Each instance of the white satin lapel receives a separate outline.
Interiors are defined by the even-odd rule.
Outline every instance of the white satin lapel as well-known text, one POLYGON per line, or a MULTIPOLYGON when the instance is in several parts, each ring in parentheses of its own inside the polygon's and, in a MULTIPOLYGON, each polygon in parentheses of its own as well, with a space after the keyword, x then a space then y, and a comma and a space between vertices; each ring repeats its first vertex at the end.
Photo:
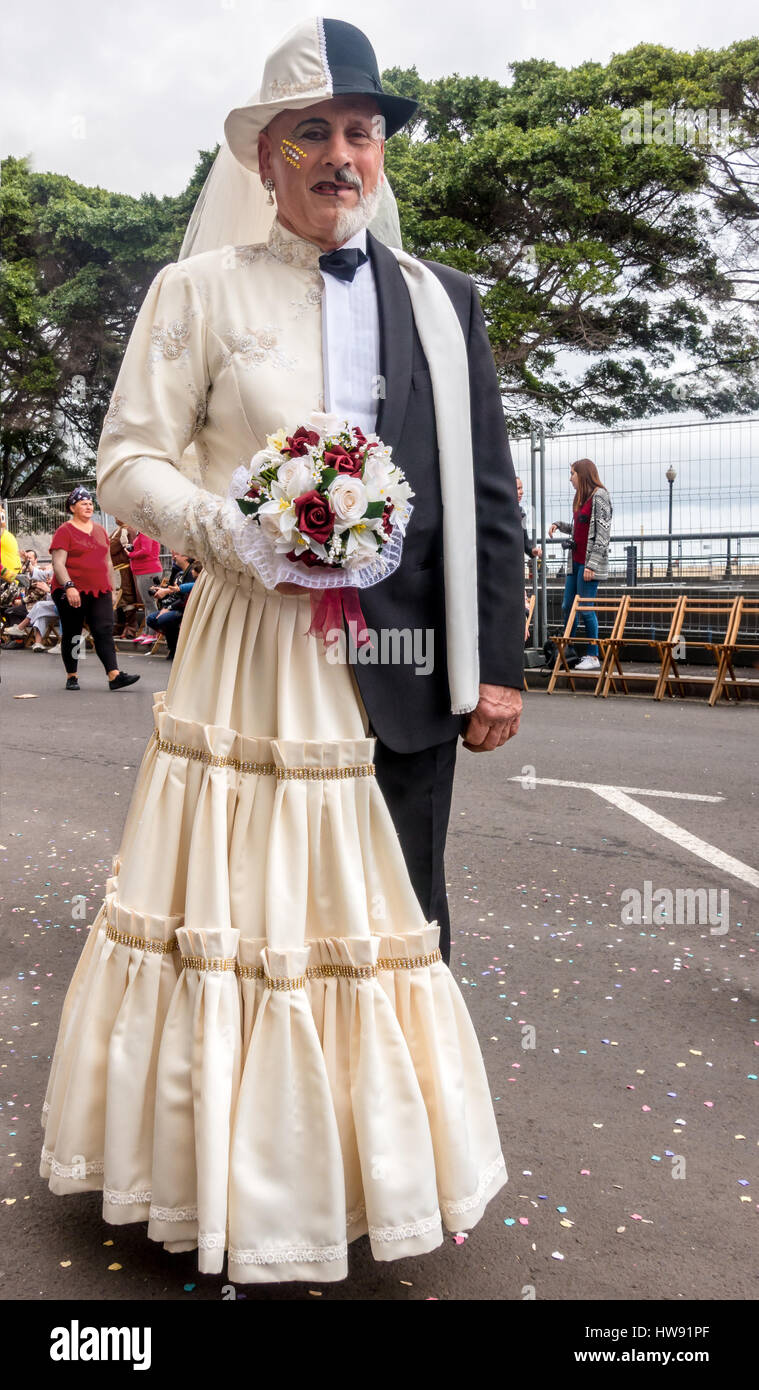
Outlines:
POLYGON ((426 266, 400 249, 390 248, 400 267, 409 290, 414 318, 431 375, 438 440, 443 511, 443 536, 448 674, 452 714, 472 712, 479 700, 479 681, 476 519, 470 405, 468 356, 465 339, 455 310, 442 284, 426 266))

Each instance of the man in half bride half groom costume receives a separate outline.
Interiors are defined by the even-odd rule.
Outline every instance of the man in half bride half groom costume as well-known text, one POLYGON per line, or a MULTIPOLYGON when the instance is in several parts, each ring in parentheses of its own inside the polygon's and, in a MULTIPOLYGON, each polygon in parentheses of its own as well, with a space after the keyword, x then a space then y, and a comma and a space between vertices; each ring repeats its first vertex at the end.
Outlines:
MULTIPOLYGON (((495 750, 518 731, 523 681, 523 542, 513 470, 495 367, 475 286, 466 275, 443 265, 419 261, 384 244, 401 245, 395 205, 383 172, 384 141, 409 121, 417 103, 382 92, 374 50, 362 31, 342 21, 311 19, 291 31, 268 58, 259 97, 230 113, 224 126, 229 148, 222 150, 183 246, 183 254, 251 236, 245 228, 265 226, 258 174, 276 207, 275 255, 282 246, 281 228, 321 250, 314 297, 322 302, 323 408, 378 434, 390 446, 414 489, 413 510, 398 571, 361 595, 362 610, 373 639, 373 650, 353 652, 353 668, 374 737, 377 778, 393 818, 416 893, 428 919, 440 922, 442 957, 450 959, 450 926, 445 884, 444 855, 459 735, 471 751, 495 750)), ((100 497, 108 507, 107 479, 101 475, 100 497)))
POLYGON ((344 1279, 349 1243, 365 1234, 380 1262, 426 1253, 477 1222, 508 1177, 482 1053, 461 992, 449 968, 443 853, 457 737, 476 750, 494 748, 517 730, 523 623, 522 529, 495 371, 475 290, 466 276, 404 255, 382 171, 383 138, 406 121, 414 104, 382 93, 372 47, 353 25, 311 18, 290 34, 268 60, 260 97, 227 118, 227 137, 193 214, 180 260, 160 269, 143 301, 119 371, 98 451, 98 491, 102 507, 204 565, 187 605, 167 689, 154 695, 154 721, 100 909, 89 930, 65 1000, 43 1108, 42 1174, 55 1194, 100 1190, 107 1223, 148 1222, 148 1236, 172 1253, 197 1249, 200 1272, 228 1275, 235 1283, 344 1279), (335 663, 310 626, 309 590, 266 580, 245 558, 233 478, 280 428, 291 435, 316 410, 345 418, 388 443, 415 493, 399 569, 360 595, 364 616, 376 642, 386 629, 434 631, 434 666, 426 676, 407 663, 335 663), (258 169, 277 200, 274 220, 258 169))

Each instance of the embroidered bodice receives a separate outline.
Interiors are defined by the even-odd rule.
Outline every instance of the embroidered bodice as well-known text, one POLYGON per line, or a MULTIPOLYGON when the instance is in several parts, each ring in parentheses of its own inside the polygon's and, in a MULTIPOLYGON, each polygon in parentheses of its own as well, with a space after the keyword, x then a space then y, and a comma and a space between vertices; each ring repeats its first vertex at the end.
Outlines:
POLYGON ((164 266, 153 280, 141 308, 124 355, 99 444, 97 467, 98 494, 102 507, 170 546, 199 557, 220 558, 216 545, 231 512, 219 513, 232 472, 265 445, 265 436, 284 426, 290 433, 315 410, 324 410, 321 314, 323 283, 318 264, 321 248, 288 231, 275 221, 266 244, 225 247, 164 266))

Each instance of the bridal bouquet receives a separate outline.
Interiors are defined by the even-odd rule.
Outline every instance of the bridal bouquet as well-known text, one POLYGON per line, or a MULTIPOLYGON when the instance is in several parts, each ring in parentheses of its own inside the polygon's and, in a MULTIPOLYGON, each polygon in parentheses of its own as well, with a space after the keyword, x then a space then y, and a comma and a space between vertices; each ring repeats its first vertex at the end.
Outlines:
POLYGON ((229 489, 246 518, 237 547, 242 559, 252 562, 270 588, 285 580, 313 590, 344 590, 341 599, 336 594, 312 606, 314 621, 311 629, 323 635, 341 625, 343 611, 363 626, 356 590, 373 585, 393 572, 400 562, 403 537, 412 509, 408 501, 414 494, 401 469, 393 462, 391 450, 375 435, 365 436, 361 430, 336 416, 317 413, 290 435, 283 429, 266 437, 266 446, 234 474, 229 489))

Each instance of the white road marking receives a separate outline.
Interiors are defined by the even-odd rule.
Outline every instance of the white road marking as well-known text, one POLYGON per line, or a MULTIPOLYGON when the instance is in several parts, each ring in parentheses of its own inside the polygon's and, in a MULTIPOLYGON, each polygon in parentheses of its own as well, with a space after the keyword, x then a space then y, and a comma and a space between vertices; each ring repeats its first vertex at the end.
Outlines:
POLYGON ((625 788, 608 785, 559 779, 537 778, 521 775, 507 779, 529 785, 545 785, 587 789, 640 821, 650 829, 704 860, 714 867, 732 875, 759 889, 759 873, 755 869, 687 831, 672 821, 633 800, 630 793, 640 796, 661 797, 704 802, 721 802, 724 797, 636 788, 625 788))
MULTIPOLYGON (((706 802, 721 802, 724 798, 718 795, 707 795, 645 788, 619 787, 612 785, 607 789, 633 795, 651 797, 659 797, 706 802)), ((558 779, 526 777, 521 774, 507 779, 516 782, 522 782, 526 781, 531 785, 547 785, 589 789, 595 791, 601 790, 601 784, 558 779)))
POLYGON ((665 837, 724 872, 730 874, 759 889, 759 872, 687 831, 670 820, 633 800, 620 789, 597 786, 593 789, 605 800, 638 819, 650 829, 665 837))

